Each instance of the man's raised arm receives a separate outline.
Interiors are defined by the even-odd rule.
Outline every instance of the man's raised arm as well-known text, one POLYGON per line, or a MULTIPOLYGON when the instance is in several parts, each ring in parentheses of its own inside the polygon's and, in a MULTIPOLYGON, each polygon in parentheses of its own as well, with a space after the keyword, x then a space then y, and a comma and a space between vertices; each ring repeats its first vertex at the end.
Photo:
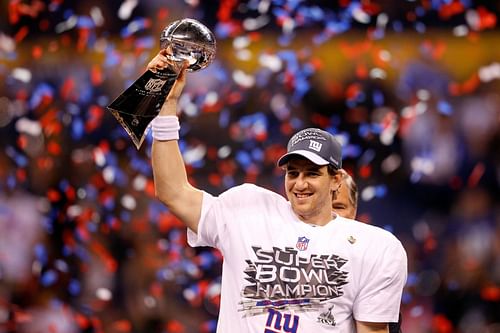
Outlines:
MULTIPOLYGON (((177 101, 181 94, 185 84, 186 76, 185 65, 177 80, 173 86, 163 105, 159 114, 152 122, 153 132, 152 161, 153 172, 156 195, 160 201, 164 203, 174 215, 180 219, 187 227, 196 232, 198 228, 198 222, 200 218, 203 193, 189 184, 184 162, 178 144, 178 133, 179 127, 177 115, 177 101)), ((148 64, 148 69, 153 70, 162 69, 168 65, 168 60, 162 51, 148 64)))

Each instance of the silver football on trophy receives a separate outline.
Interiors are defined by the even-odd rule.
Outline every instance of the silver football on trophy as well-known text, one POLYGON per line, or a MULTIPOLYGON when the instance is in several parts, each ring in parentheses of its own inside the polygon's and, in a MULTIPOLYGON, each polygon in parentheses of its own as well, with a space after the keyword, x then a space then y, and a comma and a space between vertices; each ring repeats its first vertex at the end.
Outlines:
POLYGON ((160 38, 160 49, 168 49, 167 56, 173 61, 181 63, 185 60, 189 61, 188 71, 196 71, 205 68, 211 63, 215 56, 216 48, 216 41, 212 32, 204 25, 196 20, 187 18, 171 22, 162 32, 160 38))

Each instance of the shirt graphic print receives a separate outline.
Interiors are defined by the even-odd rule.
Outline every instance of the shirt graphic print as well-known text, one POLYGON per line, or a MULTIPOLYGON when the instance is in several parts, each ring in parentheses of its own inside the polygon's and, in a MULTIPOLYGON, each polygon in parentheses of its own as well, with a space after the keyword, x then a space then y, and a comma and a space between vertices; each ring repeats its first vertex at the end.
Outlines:
POLYGON ((325 302, 343 295, 343 287, 347 282, 348 273, 341 268, 348 261, 334 254, 313 254, 308 257, 299 256, 296 249, 289 247, 282 249, 275 247, 269 250, 258 247, 252 247, 257 259, 253 260, 247 259, 245 273, 247 284, 243 287, 240 311, 244 312, 244 316, 252 316, 267 313, 269 309, 305 311, 318 311, 323 307, 325 302))

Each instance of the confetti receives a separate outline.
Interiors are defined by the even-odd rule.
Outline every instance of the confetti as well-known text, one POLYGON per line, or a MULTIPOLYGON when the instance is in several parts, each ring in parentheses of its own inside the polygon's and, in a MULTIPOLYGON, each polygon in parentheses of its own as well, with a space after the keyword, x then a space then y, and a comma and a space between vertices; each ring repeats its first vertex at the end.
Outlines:
MULTIPOLYGON (((43 290, 50 311, 66 310, 80 330, 98 332, 129 332, 141 330, 134 314, 154 310, 166 301, 181 309, 193 307, 202 314, 198 322, 173 319, 167 310, 157 317, 163 330, 171 332, 215 332, 219 302, 221 254, 217 250, 188 248, 183 224, 156 198, 150 159, 152 138, 149 134, 141 151, 131 147, 128 136, 106 110, 108 103, 142 73, 151 55, 157 52, 159 32, 180 13, 208 23, 216 35, 218 46, 216 61, 202 73, 188 73, 188 84, 180 101, 181 133, 180 146, 192 184, 215 194, 243 182, 254 182, 282 193, 283 172, 274 165, 290 135, 306 126, 317 126, 332 132, 343 145, 344 166, 359 180, 361 221, 380 225, 401 236, 409 250, 410 271, 402 307, 405 318, 431 318, 423 331, 452 331, 462 319, 452 309, 433 314, 422 301, 422 271, 436 271, 444 281, 440 295, 462 292, 464 287, 456 276, 444 276, 460 268, 462 277, 473 267, 491 279, 490 268, 479 260, 464 262, 462 266, 446 267, 438 260, 453 241, 476 234, 463 226, 465 204, 457 200, 463 191, 487 188, 489 194, 498 192, 497 130, 488 130, 498 117, 483 114, 484 107, 468 103, 477 98, 497 106, 500 69, 493 45, 498 44, 497 9, 486 2, 462 1, 407 1, 396 9, 388 3, 344 0, 332 5, 325 2, 268 0, 242 2, 227 0, 215 4, 192 0, 174 4, 128 0, 79 6, 65 1, 12 1, 4 5, 7 26, 0 34, 0 75, 3 79, 0 100, 0 236, 21 240, 33 230, 18 222, 5 228, 3 211, 9 208, 10 198, 20 195, 43 197, 43 204, 22 206, 37 211, 38 217, 31 220, 42 230, 35 242, 25 244, 28 251, 4 250, 0 241, 0 265, 17 255, 27 257, 26 281, 6 281, 14 287, 0 303, 0 317, 4 304, 15 313, 17 323, 33 321, 31 306, 40 303, 34 290, 43 290), (131 310, 127 305, 138 286, 128 285, 129 264, 136 280, 144 279, 145 293, 131 310), (456 167, 445 178, 436 177, 447 159, 456 167), (452 125, 460 123, 478 127, 472 131, 452 125), (9 234, 22 227, 21 237, 9 234), (23 298, 23 306, 9 303, 23 298)), ((498 287, 487 283, 474 289, 483 305, 498 300, 498 287)), ((447 309, 448 299, 426 299, 436 308, 447 309)), ((47 331, 58 331, 54 323, 47 331)), ((468 225, 480 225, 474 219, 468 225)))

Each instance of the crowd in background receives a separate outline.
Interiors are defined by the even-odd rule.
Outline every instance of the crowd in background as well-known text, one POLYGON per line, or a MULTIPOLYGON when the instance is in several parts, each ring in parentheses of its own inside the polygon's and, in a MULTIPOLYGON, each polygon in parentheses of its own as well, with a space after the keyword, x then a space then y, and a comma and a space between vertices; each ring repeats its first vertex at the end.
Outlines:
POLYGON ((8 0, 1 3, 0 18, 0 333, 22 332, 87 333, 154 332, 215 332, 220 290, 221 254, 210 248, 188 248, 184 226, 155 199, 150 162, 151 136, 138 150, 106 106, 142 73, 148 61, 158 50, 158 35, 167 22, 186 17, 197 18, 216 34, 218 49, 215 61, 205 70, 190 74, 181 102, 181 147, 191 182, 215 195, 241 182, 254 182, 283 193, 283 171, 276 167, 276 159, 285 151, 288 138, 298 129, 315 126, 332 132, 343 145, 344 168, 357 180, 359 191, 358 219, 386 228, 401 239, 409 258, 409 275, 402 301, 404 333, 500 332, 500 54, 497 15, 500 5, 486 1, 340 1, 333 6, 329 1, 136 1, 84 2, 8 0))

